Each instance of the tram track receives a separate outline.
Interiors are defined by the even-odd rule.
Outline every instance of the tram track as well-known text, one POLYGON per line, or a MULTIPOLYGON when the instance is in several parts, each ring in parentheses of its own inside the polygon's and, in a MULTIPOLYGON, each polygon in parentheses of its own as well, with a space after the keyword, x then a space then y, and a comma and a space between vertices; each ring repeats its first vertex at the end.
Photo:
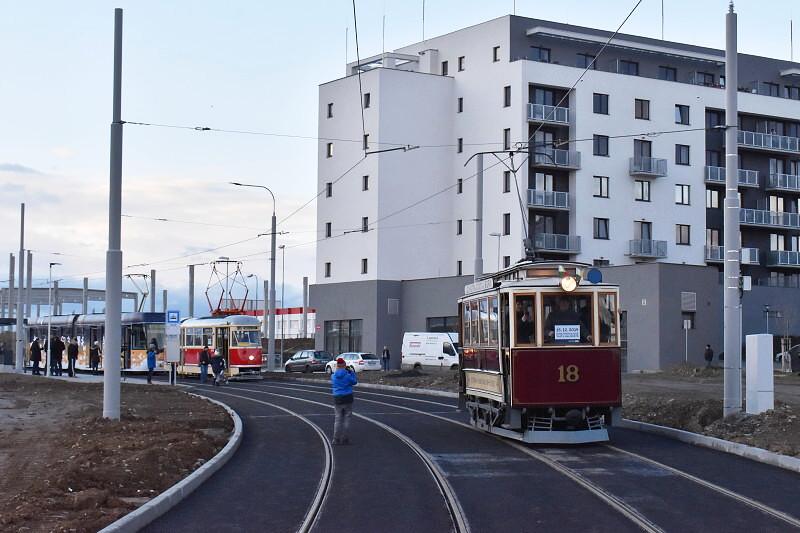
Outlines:
MULTIPOLYGON (((565 465, 558 460, 516 442, 496 436, 490 435, 494 438, 543 463, 569 478, 596 496, 626 517, 644 531, 664 531, 660 527, 645 517, 638 511, 623 501, 597 485, 575 470, 565 465)), ((684 471, 644 456, 609 444, 599 444, 604 448, 622 456, 629 457, 679 477, 738 502, 775 519, 800 530, 800 520, 788 514, 753 499, 684 471)), ((486 433, 466 423, 439 415, 410 407, 363 398, 364 395, 388 397, 399 400, 431 403, 443 406, 447 404, 403 396, 363 391, 359 391, 360 401, 394 407, 448 422, 486 435, 486 433)), ((318 394, 329 394, 324 390, 307 390, 326 388, 322 385, 298 384, 302 387, 301 391, 318 394)), ((294 388, 263 384, 263 386, 292 390, 294 388)), ((451 409, 456 407, 450 404, 451 409)))

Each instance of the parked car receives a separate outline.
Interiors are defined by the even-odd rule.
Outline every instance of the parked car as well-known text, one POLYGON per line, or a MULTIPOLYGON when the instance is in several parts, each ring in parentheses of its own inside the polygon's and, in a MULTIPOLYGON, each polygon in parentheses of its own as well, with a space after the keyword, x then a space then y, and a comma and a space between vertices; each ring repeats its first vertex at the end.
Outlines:
POLYGON ((328 351, 308 350, 303 350, 296 353, 285 363, 284 367, 286 372, 311 372, 324 370, 327 363, 332 360, 332 356, 328 351))
MULTIPOLYGON (((343 353, 337 356, 344 359, 347 368, 356 372, 376 370, 379 371, 382 369, 380 360, 375 354, 363 352, 352 352, 348 353, 343 353)), ((331 375, 336 369, 336 358, 326 364, 326 372, 331 375)))
POLYGON ((401 368, 420 368, 424 366, 458 369, 459 363, 458 350, 459 352, 458 334, 454 333, 430 332, 405 332, 401 352, 401 368))

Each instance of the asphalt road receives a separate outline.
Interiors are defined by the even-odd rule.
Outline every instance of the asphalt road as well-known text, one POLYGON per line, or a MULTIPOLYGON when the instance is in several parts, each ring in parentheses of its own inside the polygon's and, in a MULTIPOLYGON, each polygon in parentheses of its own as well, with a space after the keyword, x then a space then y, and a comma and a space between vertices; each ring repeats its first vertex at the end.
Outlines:
POLYGON ((368 390, 357 391, 350 446, 331 446, 333 415, 328 386, 280 381, 263 381, 215 387, 196 387, 196 391, 226 402, 241 415, 245 427, 243 443, 229 463, 180 505, 148 527, 145 531, 299 531, 305 523, 311 531, 324 532, 560 531, 727 531, 800 531, 800 475, 730 455, 631 430, 612 429, 610 445, 559 447, 525 446, 464 427, 466 415, 455 410, 455 400, 431 396, 368 390))

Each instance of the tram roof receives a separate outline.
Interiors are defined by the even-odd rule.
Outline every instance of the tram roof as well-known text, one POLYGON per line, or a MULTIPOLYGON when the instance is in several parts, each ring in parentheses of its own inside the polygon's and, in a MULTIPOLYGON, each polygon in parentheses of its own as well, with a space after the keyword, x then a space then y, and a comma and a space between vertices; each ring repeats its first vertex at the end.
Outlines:
POLYGON ((231 315, 226 317, 211 317, 189 318, 185 320, 181 323, 181 327, 208 327, 229 325, 252 326, 259 326, 260 322, 257 317, 246 315, 231 315))
MULTIPOLYGON (((92 314, 84 314, 52 315, 52 326, 79 325, 100 325, 105 323, 106 315, 103 313, 96 313, 92 314)), ((121 324, 128 324, 147 323, 162 324, 165 322, 165 313, 161 312, 123 312, 121 315, 121 324)), ((47 325, 51 317, 44 316, 37 319, 36 324, 41 325, 47 325)))
POLYGON ((580 274, 583 279, 579 286, 583 288, 596 287, 617 287, 617 284, 600 282, 592 283, 585 279, 589 270, 596 269, 591 265, 586 263, 563 261, 521 261, 500 271, 481 276, 476 282, 465 287, 465 297, 471 296, 500 288, 525 287, 558 287, 562 278, 566 275, 573 275, 580 274))

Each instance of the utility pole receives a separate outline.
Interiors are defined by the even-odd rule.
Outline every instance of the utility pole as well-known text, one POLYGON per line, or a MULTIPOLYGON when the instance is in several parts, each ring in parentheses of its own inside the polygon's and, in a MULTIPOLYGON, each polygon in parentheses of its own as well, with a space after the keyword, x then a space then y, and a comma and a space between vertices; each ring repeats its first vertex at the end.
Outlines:
POLYGON ((282 315, 281 326, 281 341, 280 345, 281 355, 281 362, 283 355, 284 347, 285 329, 285 325, 286 317, 285 312, 286 306, 284 293, 285 283, 285 245, 281 245, 280 248, 282 252, 282 272, 281 295, 281 305, 284 310, 284 314, 282 315))
POLYGON ((122 160, 123 123, 121 117, 121 86, 123 10, 115 7, 114 44, 113 100, 113 116, 110 129, 109 231, 106 258, 106 284, 104 370, 103 418, 120 420, 120 385, 122 262, 121 235, 122 160))
POLYGON ((189 309, 188 313, 190 318, 194 316, 194 286, 195 276, 194 269, 195 265, 189 265, 189 288, 188 303, 189 309))
MULTIPOLYGON (((268 337, 268 328, 269 306, 269 301, 266 296, 269 291, 269 280, 263 280, 263 292, 265 299, 263 305, 262 335, 263 339, 268 337)), ((271 352, 270 355, 271 358, 271 352)))
POLYGON ((156 310, 156 270, 151 268, 150 279, 151 286, 150 293, 151 297, 150 306, 150 312, 154 313, 156 310))
POLYGON ((84 277, 83 279, 82 302, 82 314, 88 314, 88 289, 89 291, 88 282, 88 278, 84 277))
POLYGON ((32 313, 32 253, 30 250, 27 252, 26 265, 27 270, 26 279, 26 285, 25 306, 26 308, 25 315, 29 320, 29 324, 32 313))
MULTIPOLYGON (((13 253, 9 253, 9 277, 8 296, 7 307, 8 311, 7 315, 9 319, 14 317, 14 308, 12 304, 14 296, 15 278, 15 257, 13 253)), ((11 328, 9 325, 9 332, 11 328)))
POLYGON ((740 323, 741 305, 739 292, 740 274, 740 251, 739 222, 740 204, 738 194, 738 137, 737 133, 738 117, 738 94, 737 17, 731 1, 726 18, 726 59, 725 64, 726 86, 726 120, 725 139, 726 161, 726 184, 724 226, 725 261, 724 266, 724 382, 723 417, 738 414, 741 410, 741 327, 740 323))
POLYGON ((163 312, 166 313, 168 308, 168 291, 167 289, 163 289, 162 294, 162 298, 163 312))
POLYGON ((25 261, 24 236, 25 204, 22 202, 20 213, 20 248, 19 248, 17 301, 16 308, 16 329, 15 333, 16 341, 16 348, 15 369, 17 373, 24 373, 24 351, 25 347, 24 304, 24 280, 25 272, 24 267, 25 261))
POLYGON ((483 153, 478 153, 476 157, 477 168, 476 177, 476 203, 475 226, 475 248, 474 271, 474 279, 476 282, 483 273, 482 242, 482 236, 483 188, 483 153))
POLYGON ((49 308, 48 319, 47 340, 46 338, 47 348, 45 351, 45 376, 47 375, 49 359, 49 354, 51 349, 52 333, 52 318, 53 314, 52 291, 53 284, 52 277, 52 270, 53 266, 61 265, 52 261, 49 265, 48 290, 48 304, 49 308))
POLYGON ((308 332, 308 300, 308 277, 304 275, 303 280, 303 300, 302 323, 302 338, 307 338, 308 332))

